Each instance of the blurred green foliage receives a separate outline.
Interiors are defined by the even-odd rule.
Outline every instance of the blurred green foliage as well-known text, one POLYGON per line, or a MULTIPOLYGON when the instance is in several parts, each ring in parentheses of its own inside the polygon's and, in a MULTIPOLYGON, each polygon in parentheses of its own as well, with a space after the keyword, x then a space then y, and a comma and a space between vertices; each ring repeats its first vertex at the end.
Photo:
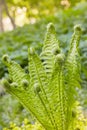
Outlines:
MULTIPOLYGON (((70 8, 66 10, 61 10, 54 15, 46 16, 40 20, 36 23, 32 25, 26 25, 21 28, 18 28, 13 31, 0 34, 0 56, 1 58, 4 54, 8 54, 9 55, 11 59, 16 59, 14 60, 21 64, 22 67, 25 68, 26 73, 27 71, 27 65, 28 61, 27 57, 27 48, 30 46, 34 46, 34 47, 38 53, 41 51, 42 43, 43 45, 42 41, 43 41, 46 28, 46 26, 49 22, 53 22, 56 28, 56 30, 57 36, 60 42, 60 46, 62 46, 64 51, 65 51, 67 55, 68 46, 66 49, 66 46, 70 45, 68 44, 72 34, 74 25, 79 24, 81 24, 82 28, 82 36, 80 44, 80 49, 82 64, 82 70, 81 74, 82 80, 81 85, 82 83, 82 88, 80 92, 79 90, 80 100, 83 107, 84 105, 84 108, 87 108, 87 94, 86 90, 87 84, 87 2, 81 2, 76 6, 72 8, 70 8)), ((8 125, 8 122, 12 120, 12 121, 17 122, 21 122, 25 116, 29 118, 30 116, 22 107, 19 103, 18 101, 17 101, 12 97, 10 95, 6 94, 5 96, 1 97, 0 98, 0 122, 0 127, 8 125), (24 114, 23 112, 24 110, 24 114)), ((2 62, 0 57, 0 78, 6 76, 8 77, 6 68, 2 62)))
POLYGON ((14 13, 17 9, 18 7, 21 8, 25 7, 27 11, 26 14, 26 15, 28 18, 33 17, 35 18, 42 17, 47 14, 53 14, 61 8, 63 9, 66 8, 71 7, 75 5, 79 2, 84 1, 82 0, 49 0, 49 2, 46 1, 48 0, 6 0, 6 2, 8 6, 9 10, 13 11, 10 13, 14 15, 14 13), (35 9, 39 12, 37 13, 32 12, 32 9, 35 9), (11 8, 14 7, 14 9, 11 8))

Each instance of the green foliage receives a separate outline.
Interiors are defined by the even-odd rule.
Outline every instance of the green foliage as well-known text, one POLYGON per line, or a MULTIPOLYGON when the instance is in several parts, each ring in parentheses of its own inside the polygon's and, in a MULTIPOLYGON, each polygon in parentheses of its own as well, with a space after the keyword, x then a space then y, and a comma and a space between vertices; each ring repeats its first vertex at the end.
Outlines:
MULTIPOLYGON (((69 43, 72 33, 72 29, 75 24, 81 24, 82 26, 82 34, 80 43, 79 48, 80 50, 82 70, 81 74, 82 80, 81 84, 82 88, 83 89, 79 90, 79 94, 80 96, 78 98, 82 105, 86 110, 87 106, 87 63, 87 21, 87 2, 82 2, 84 3, 80 3, 76 6, 63 11, 63 10, 56 12, 56 14, 54 15, 48 16, 44 16, 44 18, 40 20, 36 23, 32 25, 26 25, 21 28, 18 28, 13 31, 0 34, 0 56, 1 58, 4 54, 8 54, 10 57, 10 58, 14 60, 22 66, 25 70, 27 72, 28 57, 27 48, 30 46, 34 47, 37 52, 40 53, 43 41, 44 34, 46 29, 46 23, 47 25, 50 21, 54 23, 55 25, 57 36, 59 38, 60 46, 62 47, 64 54, 69 48, 69 43)), ((28 115, 27 112, 25 114, 25 109, 18 111, 17 110, 17 115, 14 111, 17 107, 18 106, 23 107, 17 104, 19 104, 15 99, 10 96, 6 94, 6 95, 1 98, 0 96, 0 116, 1 116, 0 120, 1 120, 0 124, 3 128, 3 126, 7 126, 9 121, 19 122, 19 124, 22 120, 24 115, 26 116, 28 115), (7 107, 9 112, 9 108, 13 114, 14 112, 15 114, 15 116, 10 116, 10 113, 4 110, 6 109, 7 107), (11 104, 14 102, 15 105, 11 104), (6 104, 5 102, 6 100, 6 104)), ((2 62, 0 57, 0 78, 2 78, 4 76, 8 78, 7 71, 7 69, 2 62)))
POLYGON ((3 130, 11 130, 9 129, 14 130, 44 130, 44 129, 41 125, 41 124, 37 122, 33 124, 30 124, 28 119, 26 117, 22 123, 22 125, 18 126, 18 125, 12 122, 11 121, 8 128, 4 128, 3 130))
POLYGON ((6 0, 9 10, 11 10, 11 13, 14 14, 17 10, 19 8, 23 9, 21 8, 25 7, 27 11, 26 10, 26 15, 28 18, 32 18, 32 17, 37 19, 39 16, 39 18, 44 16, 48 14, 50 15, 50 13, 53 14, 61 8, 63 9, 63 8, 67 6, 67 3, 70 3, 70 6, 73 6, 79 2, 83 1, 81 0, 69 0, 69 2, 65 2, 65 4, 61 4, 61 2, 64 0, 57 0, 59 1, 53 0, 51 0, 48 2, 45 0, 40 1, 42 0, 32 0, 34 1, 30 0, 13 0, 9 1, 11 0, 6 0), (36 9, 38 13, 35 14, 32 10, 33 10, 36 9), (12 8, 13 6, 14 8, 14 9, 12 8))
MULTIPOLYGON (((4 128, 3 130, 11 130, 9 129, 14 130, 25 130, 23 129, 30 130, 35 130, 33 129, 38 130, 43 130, 45 129, 41 126, 42 125, 37 122, 34 124, 30 124, 28 119, 26 117, 22 123, 22 125, 18 126, 18 125, 12 122, 11 121, 8 128, 4 128)), ((79 108, 77 111, 77 115, 79 114, 79 116, 77 116, 77 120, 77 122, 75 122, 76 126, 76 129, 74 130, 80 130, 78 129, 82 130, 86 130, 87 128, 87 119, 86 119, 83 117, 82 112, 79 108)))
POLYGON ((45 129, 50 130, 58 130, 56 129, 63 130, 72 130, 76 128, 75 121, 75 117, 73 118, 72 112, 75 111, 76 103, 76 98, 75 100, 76 92, 76 88, 80 86, 79 81, 80 83, 80 59, 78 51, 79 42, 80 38, 81 30, 80 26, 76 26, 74 30, 74 34, 73 34, 70 46, 70 50, 68 53, 68 55, 66 59, 65 57, 59 46, 59 43, 56 38, 55 34, 55 30, 54 25, 50 23, 47 28, 47 32, 42 50, 40 57, 36 54, 33 48, 29 48, 29 65, 28 70, 29 68, 29 74, 26 74, 19 64, 9 59, 10 58, 6 55, 3 56, 3 60, 6 65, 8 68, 9 73, 10 77, 10 82, 9 82, 5 79, 2 80, 3 84, 7 91, 13 95, 15 95, 18 99, 37 119, 44 127, 45 129))

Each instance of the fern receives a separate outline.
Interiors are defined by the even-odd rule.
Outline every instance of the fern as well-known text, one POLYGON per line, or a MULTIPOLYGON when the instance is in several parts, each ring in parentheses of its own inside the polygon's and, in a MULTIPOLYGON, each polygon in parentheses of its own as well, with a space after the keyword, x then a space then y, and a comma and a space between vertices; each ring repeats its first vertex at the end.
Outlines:
POLYGON ((74 34, 73 34, 70 46, 70 49, 67 58, 65 56, 61 50, 59 46, 59 43, 56 37, 54 25, 50 23, 47 28, 47 32, 42 50, 42 51, 39 57, 35 52, 33 48, 29 48, 29 74, 26 74, 22 68, 21 69, 20 65, 9 59, 10 58, 6 55, 3 56, 3 60, 6 65, 7 65, 11 82, 10 84, 6 79, 3 79, 2 81, 7 91, 13 95, 15 95, 18 99, 37 119, 44 127, 47 130, 74 130, 75 126, 74 122, 75 118, 73 115, 76 99, 75 100, 76 94, 76 88, 80 86, 79 81, 80 83, 80 57, 78 51, 79 42, 80 38, 81 30, 80 26, 76 26, 74 30, 74 34))

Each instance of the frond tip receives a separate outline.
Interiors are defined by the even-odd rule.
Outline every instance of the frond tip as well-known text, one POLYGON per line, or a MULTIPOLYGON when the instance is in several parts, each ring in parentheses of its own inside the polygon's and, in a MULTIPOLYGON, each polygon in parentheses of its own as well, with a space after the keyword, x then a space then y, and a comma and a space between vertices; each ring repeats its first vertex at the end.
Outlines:
POLYGON ((79 54, 78 49, 81 33, 81 27, 78 25, 74 27, 74 33, 71 40, 70 47, 67 57, 65 57, 65 54, 63 54, 59 46, 59 42, 56 38, 56 34, 54 25, 50 22, 47 27, 47 31, 44 42, 41 54, 40 53, 40 57, 31 46, 28 51, 29 60, 29 64, 28 68, 29 70, 29 74, 26 74, 24 70, 22 69, 20 65, 13 61, 6 55, 3 56, 3 61, 8 68, 8 71, 12 82, 10 83, 5 79, 2 80, 2 82, 7 91, 12 94, 16 96, 19 101, 31 112, 44 127, 47 130, 73 130, 75 126, 75 125, 74 121, 76 117, 75 114, 74 106, 75 108, 76 87, 80 86, 79 81, 80 83, 80 58, 79 54))
POLYGON ((18 84, 14 82, 9 85, 12 87, 17 88, 18 86, 18 84))
POLYGON ((2 83, 5 88, 9 88, 10 86, 9 82, 5 79, 2 79, 2 83))
POLYGON ((2 58, 3 61, 6 65, 10 63, 10 59, 8 55, 5 54, 2 58))
POLYGON ((53 23, 49 23, 47 26, 47 31, 51 32, 51 31, 55 33, 55 28, 53 23))
POLYGON ((34 87, 34 91, 37 95, 41 90, 39 86, 37 85, 39 84, 35 84, 34 87))
POLYGON ((34 48, 30 47, 29 50, 29 54, 32 55, 35 53, 34 48))
POLYGON ((79 24, 80 25, 75 25, 74 27, 74 31, 77 32, 81 32, 82 28, 81 30, 81 25, 79 24))
POLYGON ((64 57, 65 58, 64 54, 58 54, 57 56, 56 54, 55 60, 56 58, 56 62, 61 63, 65 62, 64 61, 64 57))
POLYGON ((22 83, 22 85, 27 87, 29 84, 30 83, 26 80, 23 80, 22 83))

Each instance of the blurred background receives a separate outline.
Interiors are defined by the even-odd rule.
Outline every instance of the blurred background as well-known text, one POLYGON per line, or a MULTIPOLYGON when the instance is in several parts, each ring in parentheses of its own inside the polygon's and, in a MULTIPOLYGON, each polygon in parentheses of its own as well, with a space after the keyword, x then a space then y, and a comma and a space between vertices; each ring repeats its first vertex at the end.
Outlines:
MULTIPOLYGON (((79 100, 83 110, 85 114, 86 113, 87 105, 87 1, 85 0, 48 0, 50 1, 44 0, 0 0, 0 79, 1 79, 5 77, 9 79, 8 74, 7 68, 3 64, 1 59, 4 54, 8 54, 10 57, 12 59, 19 63, 25 70, 26 73, 28 73, 27 64, 28 66, 28 59, 27 50, 29 46, 33 46, 37 52, 38 53, 40 53, 43 44, 44 36, 45 32, 46 34, 46 27, 49 22, 53 22, 55 26, 56 30, 57 36, 60 42, 60 45, 63 49, 64 53, 68 54, 67 53, 70 41, 73 31, 74 25, 79 24, 81 24, 82 28, 82 35, 80 43, 80 47, 79 47, 81 58, 82 64, 81 62, 82 67, 81 76, 82 79, 81 84, 82 88, 77 92, 79 93, 78 100, 79 100)), ((28 112, 24 109, 22 105, 12 96, 7 93, 6 93, 1 84, 0 85, 0 130, 4 127, 8 125, 11 121, 16 123, 16 124, 20 125, 24 119, 24 118, 28 118, 31 124, 34 120, 34 117, 28 112)))

